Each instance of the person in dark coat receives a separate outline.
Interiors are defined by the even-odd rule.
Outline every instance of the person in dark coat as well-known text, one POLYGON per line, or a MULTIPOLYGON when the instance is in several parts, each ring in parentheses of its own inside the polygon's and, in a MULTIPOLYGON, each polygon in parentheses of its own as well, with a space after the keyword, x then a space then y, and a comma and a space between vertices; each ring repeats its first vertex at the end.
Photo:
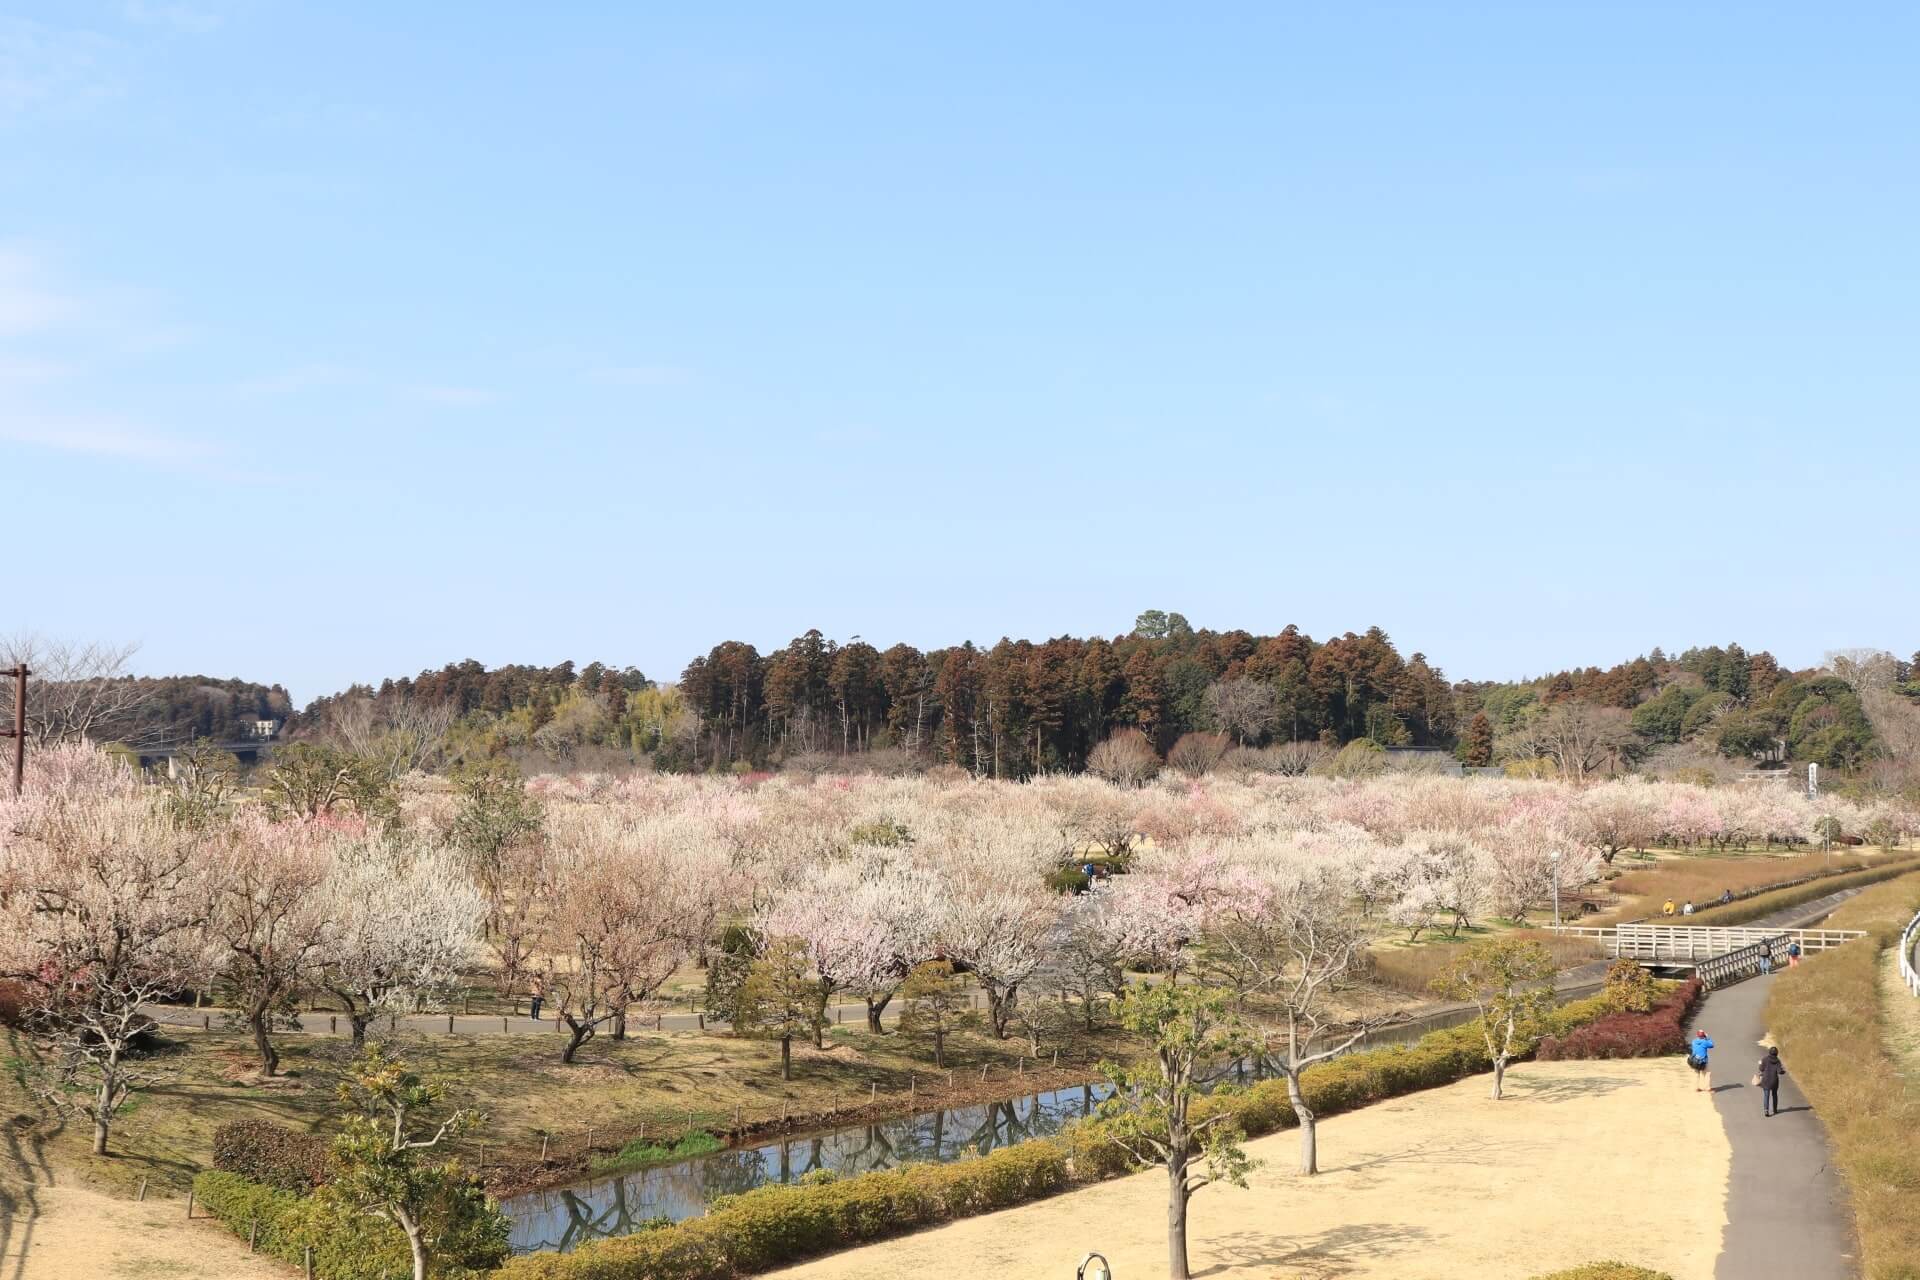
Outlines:
POLYGON ((1757 1073, 1762 1093, 1763 1116, 1770 1117, 1779 1111, 1778 1097, 1780 1080, 1784 1072, 1777 1047, 1769 1047, 1766 1055, 1759 1061, 1757 1073))

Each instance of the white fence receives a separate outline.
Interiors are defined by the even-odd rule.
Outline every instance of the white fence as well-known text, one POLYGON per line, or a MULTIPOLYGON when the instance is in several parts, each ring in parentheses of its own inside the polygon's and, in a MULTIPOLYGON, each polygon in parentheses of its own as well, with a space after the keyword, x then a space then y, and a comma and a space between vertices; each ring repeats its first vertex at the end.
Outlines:
POLYGON ((1917 972, 1913 960, 1914 941, 1917 933, 1920 933, 1920 913, 1917 913, 1903 931, 1899 941, 1900 953, 1899 962, 1901 978, 1913 995, 1920 998, 1920 972, 1917 972))
POLYGON ((1740 949, 1776 939, 1799 944, 1803 955, 1833 948, 1864 934, 1857 930, 1786 930, 1774 928, 1643 925, 1623 925, 1612 927, 1561 926, 1553 931, 1564 936, 1592 938, 1604 947, 1608 957, 1676 961, 1703 961, 1740 949))

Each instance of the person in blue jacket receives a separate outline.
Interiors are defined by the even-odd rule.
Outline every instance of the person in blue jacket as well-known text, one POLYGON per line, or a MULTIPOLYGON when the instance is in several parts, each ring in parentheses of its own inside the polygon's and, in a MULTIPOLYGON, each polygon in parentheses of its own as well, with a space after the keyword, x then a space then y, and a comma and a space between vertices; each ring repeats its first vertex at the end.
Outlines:
POLYGON ((1688 1064, 1695 1074, 1696 1084, 1696 1092, 1710 1090, 1709 1056, 1714 1044, 1704 1029, 1698 1029, 1694 1038, 1688 1045, 1688 1064))

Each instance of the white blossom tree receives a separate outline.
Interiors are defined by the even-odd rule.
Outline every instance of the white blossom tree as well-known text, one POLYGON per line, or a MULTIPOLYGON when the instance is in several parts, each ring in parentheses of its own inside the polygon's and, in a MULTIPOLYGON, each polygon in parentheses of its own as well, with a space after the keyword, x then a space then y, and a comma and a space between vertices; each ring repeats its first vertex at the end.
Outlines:
POLYGON ((367 1028, 376 1014, 420 1012, 441 1007, 457 988, 462 971, 477 950, 486 913, 486 900, 450 850, 395 839, 358 841, 336 853, 322 887, 327 928, 318 958, 319 982, 346 1006, 356 1052, 364 1046, 367 1028))
POLYGON ((136 1058, 136 1044, 152 1025, 143 1008, 205 983, 216 958, 205 931, 209 862, 198 830, 178 824, 138 790, 130 774, 95 750, 69 745, 36 752, 22 798, 0 805, 0 974, 21 986, 29 1028, 59 1059, 59 1078, 46 1096, 64 1110, 76 1089, 87 1097, 94 1155, 106 1155, 112 1119, 135 1090, 154 1081, 154 1071, 136 1058))

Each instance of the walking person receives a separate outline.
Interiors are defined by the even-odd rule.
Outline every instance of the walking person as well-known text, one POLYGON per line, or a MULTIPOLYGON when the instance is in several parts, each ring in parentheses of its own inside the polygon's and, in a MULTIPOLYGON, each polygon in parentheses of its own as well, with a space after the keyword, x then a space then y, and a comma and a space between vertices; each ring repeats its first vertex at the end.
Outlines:
POLYGON ((541 978, 536 975, 531 978, 529 983, 530 1003, 530 1018, 536 1021, 540 1019, 544 993, 544 987, 541 978))
POLYGON ((1687 1053, 1689 1066, 1695 1074, 1696 1084, 1696 1092, 1710 1091, 1709 1055, 1715 1044, 1704 1029, 1697 1029, 1694 1039, 1689 1043, 1687 1053))
POLYGON ((1788 963, 1790 968, 1798 967, 1801 954, 1801 947, 1798 941, 1793 941, 1788 948, 1788 963))
POLYGON ((1760 1059, 1754 1080, 1762 1090, 1763 1116, 1770 1118, 1779 1112, 1779 1081, 1784 1072, 1777 1047, 1769 1047, 1766 1056, 1760 1059))

